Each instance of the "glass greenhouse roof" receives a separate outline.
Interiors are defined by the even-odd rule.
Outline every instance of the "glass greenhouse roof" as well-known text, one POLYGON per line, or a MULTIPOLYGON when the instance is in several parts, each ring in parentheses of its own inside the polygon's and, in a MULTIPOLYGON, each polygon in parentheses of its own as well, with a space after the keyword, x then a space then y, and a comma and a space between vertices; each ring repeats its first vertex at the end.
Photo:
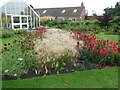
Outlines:
POLYGON ((7 27, 8 29, 9 25, 11 25, 10 28, 15 29, 17 27, 21 29, 24 28, 22 27, 29 29, 27 28, 39 27, 40 23, 39 25, 39 16, 30 5, 29 5, 23 0, 10 0, 4 4, 0 7, 0 28, 1 26, 3 27, 7 27))

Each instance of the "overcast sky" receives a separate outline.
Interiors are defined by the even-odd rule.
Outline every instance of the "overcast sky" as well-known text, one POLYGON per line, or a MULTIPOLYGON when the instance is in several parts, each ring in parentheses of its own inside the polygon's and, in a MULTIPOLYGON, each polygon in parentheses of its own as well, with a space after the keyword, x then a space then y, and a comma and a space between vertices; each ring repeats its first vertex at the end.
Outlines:
MULTIPOLYGON (((25 1, 29 4, 33 5, 34 8, 44 8, 59 7, 69 7, 80 6, 82 1, 83 1, 84 5, 86 10, 88 10, 88 14, 91 15, 92 15, 93 12, 97 12, 96 13, 101 15, 103 13, 103 9, 108 7, 112 7, 110 6, 114 7, 116 3, 116 2, 120 1, 120 0, 23 0, 25 1)), ((11 1, 9 0, 0 0, 0 5, 8 1, 11 1)))

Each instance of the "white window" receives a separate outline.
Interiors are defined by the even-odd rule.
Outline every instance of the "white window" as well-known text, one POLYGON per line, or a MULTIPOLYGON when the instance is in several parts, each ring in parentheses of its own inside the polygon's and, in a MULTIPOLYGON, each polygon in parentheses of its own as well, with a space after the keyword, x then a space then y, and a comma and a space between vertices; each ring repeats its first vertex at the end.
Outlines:
POLYGON ((20 25, 14 25, 14 29, 19 29, 20 27, 20 25))
POLYGON ((52 17, 51 20, 55 20, 55 17, 52 17))
POLYGON ((23 28, 27 28, 27 24, 23 24, 22 27, 23 28))
POLYGON ((43 13, 46 13, 47 10, 44 10, 43 13))
POLYGON ((27 23, 27 17, 22 17, 21 20, 22 18, 22 23, 27 23))
POLYGON ((74 11, 74 13, 77 12, 77 9, 74 9, 73 13, 74 11))
POLYGON ((65 13, 65 10, 62 10, 62 13, 65 13))
POLYGON ((16 23, 20 23, 20 17, 13 17, 13 22, 16 23))
POLYGON ((63 17, 58 17, 58 20, 65 20, 65 18, 63 17))
POLYGON ((69 18, 70 21, 76 21, 76 18, 69 18))

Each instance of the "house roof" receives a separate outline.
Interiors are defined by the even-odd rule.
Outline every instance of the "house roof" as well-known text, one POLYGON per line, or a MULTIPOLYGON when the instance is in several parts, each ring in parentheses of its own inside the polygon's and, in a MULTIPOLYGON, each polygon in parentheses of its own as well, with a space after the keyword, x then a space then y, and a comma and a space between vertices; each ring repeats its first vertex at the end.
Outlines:
POLYGON ((83 10, 84 6, 79 6, 77 7, 68 7, 54 8, 43 8, 35 9, 36 12, 41 16, 52 16, 57 17, 55 16, 62 17, 80 17, 80 15, 82 11, 82 8, 83 10))

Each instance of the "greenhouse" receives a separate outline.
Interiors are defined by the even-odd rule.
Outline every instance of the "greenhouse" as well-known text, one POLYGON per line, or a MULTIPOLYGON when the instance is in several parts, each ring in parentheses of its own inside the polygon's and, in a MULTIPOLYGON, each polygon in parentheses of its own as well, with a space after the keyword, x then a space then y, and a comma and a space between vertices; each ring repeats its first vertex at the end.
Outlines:
POLYGON ((39 27, 40 25, 39 16, 41 16, 37 14, 32 7, 22 0, 11 0, 9 1, 3 5, 1 6, 0 7, 0 28, 16 29, 27 29, 39 27))

